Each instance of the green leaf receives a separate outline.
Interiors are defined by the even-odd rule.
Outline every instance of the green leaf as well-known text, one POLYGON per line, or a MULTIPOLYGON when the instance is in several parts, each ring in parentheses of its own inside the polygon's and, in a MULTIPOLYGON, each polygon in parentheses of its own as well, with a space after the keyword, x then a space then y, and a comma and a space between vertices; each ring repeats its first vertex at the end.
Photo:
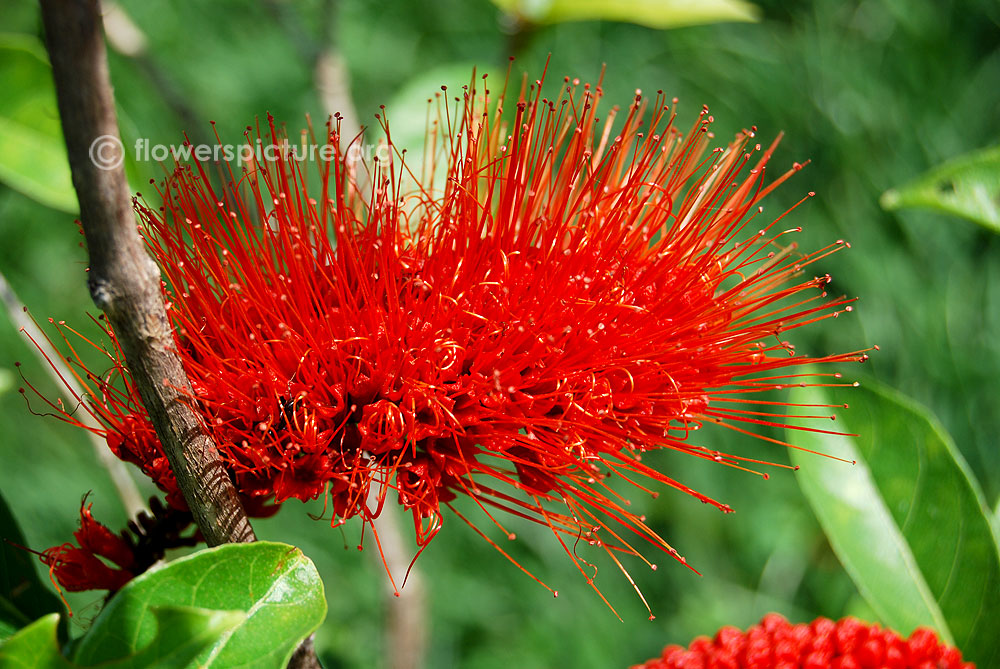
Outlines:
POLYGON ((0 34, 0 90, 4 90, 4 104, 0 113, 0 180, 21 193, 43 204, 59 210, 74 213, 79 209, 72 185, 65 146, 61 131, 50 67, 39 39, 26 35, 0 34))
POLYGON ((879 200, 885 210, 894 210, 915 207, 928 208, 968 219, 994 232, 1000 233, 1000 145, 957 157, 934 168, 902 187, 886 191, 879 200))
POLYGON ((588 20, 603 20, 629 22, 654 28, 663 29, 728 21, 754 22, 760 19, 760 10, 754 4, 740 0, 701 0, 694 2, 687 0, 622 0, 615 2, 604 0, 491 0, 495 5, 527 22, 536 23, 552 23, 588 20))
POLYGON ((801 467, 798 473, 800 483, 836 553, 861 593, 884 623, 907 635, 916 625, 929 625, 962 650, 965 658, 984 667, 1000 664, 1000 647, 995 643, 1000 633, 1000 557, 982 493, 950 437, 925 409, 888 388, 870 382, 859 388, 796 388, 789 402, 819 405, 850 404, 836 427, 859 436, 841 436, 789 429, 788 439, 798 446, 855 462, 854 466, 795 450, 791 460, 801 467))
MULTIPOLYGON (((239 611, 222 611, 183 607, 164 607, 149 609, 156 634, 140 651, 112 662, 101 665, 102 669, 181 669, 188 666, 205 649, 217 643, 246 619, 246 613, 239 611)), ((68 661, 60 650, 57 637, 58 614, 50 614, 31 624, 0 647, 0 667, 15 669, 68 669, 83 666, 68 661)))
POLYGON ((166 567, 140 576, 124 587, 108 604, 94 623, 89 633, 75 648, 73 659, 80 664, 89 665, 110 661, 133 654, 150 643, 157 631, 149 609, 159 606, 187 606, 216 610, 238 610, 246 613, 245 621, 199 655, 196 662, 198 667, 284 667, 298 643, 319 626, 326 614, 326 603, 321 580, 313 564, 299 549, 280 543, 258 542, 250 544, 232 544, 205 550, 169 563, 166 567))
POLYGON ((1000 502, 999 500, 996 506, 993 511, 991 518, 995 535, 998 537, 998 541, 1000 541, 1000 502))
POLYGON ((145 667, 166 669, 187 667, 207 649, 221 642, 247 620, 247 614, 242 611, 230 611, 185 607, 153 607, 149 611, 155 619, 157 634, 140 652, 116 662, 101 666, 125 669, 139 669, 145 667))
POLYGON ((60 669, 74 667, 60 652, 57 637, 57 629, 60 616, 56 612, 46 616, 29 625, 0 645, 0 667, 7 669, 60 669))
POLYGON ((0 493, 0 641, 10 636, 13 632, 45 614, 62 610, 57 597, 39 580, 32 554, 17 546, 25 546, 26 542, 4 498, 0 493))
POLYGON ((15 608, 5 599, 0 599, 0 643, 14 635, 23 624, 20 612, 15 608))

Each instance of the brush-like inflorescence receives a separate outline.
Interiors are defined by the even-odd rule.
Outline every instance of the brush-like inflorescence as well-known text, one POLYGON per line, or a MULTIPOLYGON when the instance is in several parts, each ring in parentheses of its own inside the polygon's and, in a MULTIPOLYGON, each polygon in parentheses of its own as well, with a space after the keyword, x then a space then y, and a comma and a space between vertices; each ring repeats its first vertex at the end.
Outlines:
MULTIPOLYGON (((760 425, 782 425, 784 406, 762 393, 791 384, 832 380, 796 372, 795 365, 865 359, 860 352, 816 358, 796 356, 784 333, 850 311, 849 300, 826 297, 829 275, 813 276, 809 266, 842 246, 842 242, 802 255, 777 219, 763 216, 759 200, 800 166, 768 180, 766 168, 777 141, 763 151, 750 130, 716 149, 706 108, 686 133, 674 126, 673 102, 636 96, 627 111, 598 118, 599 88, 567 81, 556 100, 542 98, 540 82, 523 86, 515 104, 475 80, 429 124, 429 148, 419 169, 405 162, 384 119, 388 159, 376 165, 369 194, 362 196, 351 151, 342 152, 339 122, 332 120, 318 182, 289 154, 223 165, 221 187, 198 162, 178 165, 150 200, 135 199, 143 234, 165 277, 164 291, 182 359, 195 391, 190 401, 203 415, 230 475, 253 516, 287 500, 327 497, 336 525, 356 516, 370 523, 389 495, 412 513, 418 545, 424 547, 441 529, 444 510, 459 496, 469 496, 502 529, 497 509, 548 526, 589 580, 591 569, 572 547, 580 541, 605 548, 615 561, 649 543, 684 561, 607 483, 610 474, 637 485, 675 488, 728 512, 729 508, 641 462, 646 451, 666 448, 732 467, 752 466, 743 458, 701 447, 690 434, 710 422, 744 433, 760 425)), ((109 329, 111 373, 80 373, 92 391, 82 404, 99 420, 111 450, 153 479, 177 508, 185 504, 109 329)), ((248 144, 284 142, 273 125, 247 132, 248 144)))
POLYGON ((703 637, 694 640, 686 649, 676 645, 667 646, 659 656, 632 669, 809 669, 974 669, 975 664, 963 662, 961 652, 941 642, 932 630, 920 627, 905 639, 893 630, 865 623, 853 618, 845 618, 837 622, 821 617, 808 624, 792 624, 778 614, 769 614, 758 624, 744 632, 734 627, 722 627, 713 638, 703 637))

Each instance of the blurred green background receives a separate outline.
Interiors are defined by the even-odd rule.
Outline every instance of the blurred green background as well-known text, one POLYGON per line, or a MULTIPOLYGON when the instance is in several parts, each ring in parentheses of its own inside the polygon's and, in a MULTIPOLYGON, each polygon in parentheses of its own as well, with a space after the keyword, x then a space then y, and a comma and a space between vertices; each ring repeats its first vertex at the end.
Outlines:
MULTIPOLYGON (((636 88, 680 97, 681 128, 707 103, 721 143, 742 127, 758 126, 762 140, 786 132, 775 160, 780 167, 811 158, 811 164, 769 198, 768 209, 775 216, 811 190, 818 194, 793 214, 791 225, 803 225, 802 248, 815 248, 844 237, 853 247, 824 260, 816 271, 834 275, 833 290, 861 298, 853 314, 793 334, 800 353, 820 354, 881 345, 864 372, 929 406, 953 436, 994 509, 1000 493, 1000 238, 971 223, 926 212, 885 213, 878 206, 878 196, 944 160, 1000 141, 1000 6, 994 1, 834 0, 757 2, 761 20, 661 29, 626 22, 580 21, 540 25, 516 18, 486 0, 289 2, 176 2, 125 0, 120 5, 147 39, 142 53, 109 53, 125 146, 140 138, 167 145, 208 135, 215 119, 224 141, 239 142, 243 127, 269 112, 293 130, 325 115, 314 81, 315 49, 336 47, 344 60, 361 123, 372 123, 381 103, 399 124, 426 114, 422 102, 444 83, 461 84, 473 66, 501 74, 513 54, 515 73, 538 77, 548 57, 550 82, 567 75, 594 82, 606 63, 605 104, 628 104, 636 88)), ((837 561, 791 472, 774 471, 769 481, 666 453, 646 459, 685 483, 730 504, 737 513, 726 516, 679 493, 666 492, 656 502, 632 495, 653 526, 704 575, 700 577, 659 555, 659 571, 628 565, 657 617, 653 622, 612 564, 602 564, 597 584, 625 618, 621 624, 586 585, 547 530, 511 522, 520 539, 508 547, 519 561, 561 593, 554 599, 453 517, 420 558, 430 607, 428 667, 623 667, 728 623, 746 627, 771 610, 799 621, 821 615, 874 617, 837 561)), ((43 62, 35 56, 41 31, 38 7, 28 0, 0 0, 0 182, 0 268, 37 319, 57 318, 86 329, 89 300, 67 169, 62 167, 54 103, 43 62)), ((14 360, 47 395, 57 395, 21 336, 0 315, 0 485, 33 548, 42 549, 71 538, 81 495, 92 489, 96 516, 113 527, 124 526, 124 512, 84 436, 66 424, 30 415, 19 393, 14 360)), ((297 544, 315 561, 325 581, 331 611, 316 639, 326 667, 383 667, 385 611, 382 568, 356 550, 360 524, 333 531, 292 502, 274 519, 255 523, 261 537, 297 544)), ((705 445, 784 463, 788 456, 775 446, 708 429, 698 436, 705 445)), ((132 187, 139 190, 163 169, 129 160, 132 187)), ((92 593, 71 597, 80 626, 101 600, 92 593)))

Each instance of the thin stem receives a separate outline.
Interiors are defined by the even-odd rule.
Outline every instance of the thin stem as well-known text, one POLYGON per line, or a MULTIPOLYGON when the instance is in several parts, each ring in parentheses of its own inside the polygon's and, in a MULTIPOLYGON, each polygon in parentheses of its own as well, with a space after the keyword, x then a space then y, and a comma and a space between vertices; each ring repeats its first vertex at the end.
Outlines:
MULTIPOLYGON (((425 585, 422 573, 411 561, 412 547, 404 538, 399 518, 399 509, 391 505, 385 505, 380 515, 372 521, 373 530, 377 533, 381 548, 381 557, 379 551, 367 551, 379 568, 385 568, 391 575, 393 579, 386 579, 383 594, 386 611, 386 644, 388 651, 385 666, 391 669, 423 669, 426 665, 426 657, 428 634, 425 585), (401 583, 405 575, 406 584, 397 591, 392 583, 401 583)), ((378 506, 378 489, 373 485, 368 498, 369 509, 378 506)))
MULTIPOLYGON (((46 339, 34 321, 26 315, 21 302, 1 271, 0 274, 0 297, 12 323, 18 330, 28 335, 37 346, 29 346, 53 381, 60 386, 66 384, 74 395, 84 397, 85 393, 74 378, 62 356, 53 350, 49 350, 47 358, 39 347, 45 346, 46 339)), ((102 466, 106 469, 129 518, 137 518, 140 512, 146 511, 147 507, 135 483, 122 461, 115 457, 104 441, 89 429, 87 435, 96 457, 102 466)), ((88 412, 83 411, 76 417, 79 422, 90 428, 97 429, 101 427, 88 412)))
MULTIPOLYGON (((389 580, 383 590, 386 615, 384 639, 387 650, 386 666, 392 669, 420 669, 425 666, 428 637, 427 595, 420 567, 411 563, 412 546, 405 538, 395 509, 387 506, 371 525, 379 537, 382 551, 367 551, 380 568, 384 565, 394 580, 408 573, 406 586, 397 591, 389 580)), ((350 80, 346 62, 336 48, 334 29, 338 4, 336 0, 324 0, 320 9, 319 38, 313 38, 301 18, 280 0, 262 0, 264 6, 273 15, 304 62, 313 68, 314 85, 327 115, 341 114, 341 144, 349 142, 363 129, 350 92, 350 80)), ((356 172, 355 188, 366 195, 371 185, 366 168, 356 172)), ((377 507, 377 490, 373 488, 368 501, 370 507, 377 507)))

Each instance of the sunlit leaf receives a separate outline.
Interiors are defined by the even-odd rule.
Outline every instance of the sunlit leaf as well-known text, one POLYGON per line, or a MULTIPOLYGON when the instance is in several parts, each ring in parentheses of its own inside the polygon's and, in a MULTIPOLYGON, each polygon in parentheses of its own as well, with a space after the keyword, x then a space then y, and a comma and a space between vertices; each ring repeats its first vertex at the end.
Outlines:
POLYGON ((982 494, 950 437, 927 411, 899 394, 873 383, 849 389, 799 388, 793 392, 790 402, 821 405, 850 403, 850 410, 839 411, 838 428, 857 437, 793 431, 788 436, 796 445, 855 462, 853 466, 800 451, 791 453, 802 487, 834 549, 860 591, 884 623, 906 634, 918 625, 931 625, 963 651, 965 658, 983 666, 997 666, 1000 656, 1000 558, 982 494))
POLYGON ((618 2, 609 2, 605 0, 491 0, 495 5, 523 20, 534 23, 555 23, 568 21, 601 20, 628 22, 663 29, 720 22, 752 22, 760 19, 760 11, 754 4, 740 0, 622 0, 618 2))
POLYGON ((70 175, 66 150, 59 123, 51 71, 41 44, 36 38, 25 35, 0 34, 0 88, 4 93, 4 103, 0 113, 0 180, 21 193, 41 203, 62 211, 76 213, 78 206, 70 175))
MULTIPOLYGON (((205 649, 220 641, 247 617, 242 611, 222 611, 183 607, 164 607, 148 609, 149 623, 155 630, 155 636, 136 652, 100 665, 104 669, 181 669, 188 666, 205 649)), ((57 637, 58 614, 50 614, 26 627, 0 647, 0 667, 7 669, 65 669, 87 666, 68 661, 60 650, 57 637)))
POLYGON ((993 524, 994 535, 998 538, 998 542, 1000 542, 1000 501, 998 501, 995 507, 991 516, 991 520, 993 524))
POLYGON ((1000 145, 960 156, 932 169, 905 185, 885 192, 880 201, 884 209, 893 210, 915 207, 927 208, 963 217, 995 232, 1000 232, 1000 145))
POLYGON ((296 548, 280 543, 259 542, 250 544, 227 545, 205 550, 172 562, 162 569, 142 575, 125 586, 108 604, 94 623, 89 633, 75 648, 73 660, 81 664, 94 664, 115 660, 135 653, 149 644, 156 634, 156 626, 149 612, 152 607, 186 606, 223 611, 243 611, 246 618, 230 632, 198 655, 196 664, 200 667, 284 667, 297 645, 321 623, 326 613, 326 603, 321 580, 311 561, 296 548))

